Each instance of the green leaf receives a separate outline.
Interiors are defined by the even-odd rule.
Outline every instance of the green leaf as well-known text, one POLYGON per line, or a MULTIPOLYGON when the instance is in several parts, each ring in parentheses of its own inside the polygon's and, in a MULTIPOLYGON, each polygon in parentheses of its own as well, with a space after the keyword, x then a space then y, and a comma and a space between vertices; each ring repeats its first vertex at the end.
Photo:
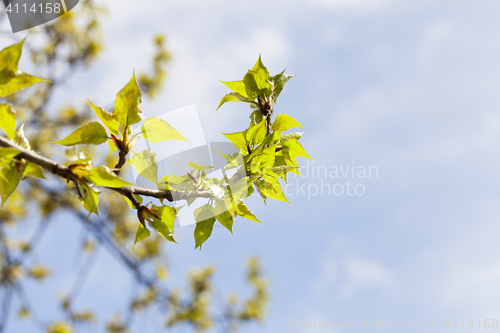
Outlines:
POLYGON ((7 72, 17 72, 18 63, 22 52, 22 48, 25 40, 24 38, 21 42, 17 43, 3 49, 0 53, 0 72, 3 76, 7 72))
MULTIPOLYGON (((27 88, 37 83, 42 82, 50 82, 52 81, 33 76, 29 74, 20 72, 16 72, 15 76, 6 83, 4 84, 0 84, 0 97, 4 98, 9 95, 19 91, 27 88)), ((0 72, 0 82, 4 81, 5 77, 0 72)))
POLYGON ((218 110, 221 106, 227 102, 245 102, 253 104, 256 104, 253 100, 242 95, 237 93, 232 93, 225 95, 221 100, 221 101, 217 109, 215 110, 218 110))
POLYGON ((31 150, 29 142, 24 133, 24 125, 25 124, 21 125, 15 133, 15 135, 14 142, 20 146, 28 150, 31 150))
POLYGON ((218 221, 232 233, 232 228, 234 220, 234 216, 232 214, 233 209, 231 203, 228 199, 223 201, 219 201, 216 205, 214 211, 215 216, 217 220, 218 221))
POLYGON ((27 88, 32 85, 39 82, 49 82, 51 81, 29 75, 18 70, 18 64, 22 51, 24 40, 19 43, 15 44, 3 49, 0 53, 0 97, 5 97, 8 95, 23 89, 27 88))
POLYGON ((271 128, 275 131, 283 132, 291 128, 296 127, 301 127, 303 128, 301 124, 291 116, 284 114, 279 114, 274 122, 271 128))
POLYGON ((285 147, 289 148, 287 150, 290 156, 297 157, 303 157, 307 158, 312 159, 307 153, 300 143, 296 139, 292 139, 290 140, 289 140, 284 143, 284 147, 285 147))
POLYGON ((78 144, 91 144, 98 145, 103 143, 107 141, 108 137, 105 129, 100 123, 96 122, 91 122, 77 129, 64 139, 53 143, 66 146, 72 146, 78 144))
POLYGON ((212 169, 215 167, 213 166, 207 166, 199 164, 189 161, 187 163, 188 167, 189 166, 195 170, 202 171, 206 170, 207 169, 212 169))
POLYGON ((15 191, 24 172, 26 167, 26 163, 21 163, 18 161, 12 161, 9 163, 0 170, 1 175, 0 180, 0 194, 2 201, 2 207, 11 194, 15 191))
POLYGON ((112 114, 99 107, 95 106, 89 99, 89 102, 93 110, 98 117, 104 125, 112 134, 116 135, 120 134, 119 129, 119 122, 114 118, 112 114))
POLYGON ((215 222, 215 216, 212 210, 212 208, 209 204, 205 204, 195 210, 194 214, 196 223, 197 222, 194 234, 195 242, 195 248, 201 247, 204 242, 209 238, 213 230, 213 226, 215 222))
POLYGON ((290 203, 285 197, 280 184, 277 180, 275 183, 271 183, 265 180, 261 179, 255 181, 255 184, 259 190, 263 195, 272 199, 286 202, 290 203))
POLYGON ((261 223, 249 209, 243 201, 242 202, 241 200, 237 206, 237 214, 241 216, 246 219, 261 223))
POLYGON ((11 159, 16 156, 20 154, 20 151, 14 148, 6 147, 0 147, 0 157, 6 159, 11 159))
POLYGON ((136 233, 136 237, 134 243, 134 247, 136 243, 145 239, 149 237, 151 233, 149 230, 140 223, 138 229, 136 233))
POLYGON ((252 145, 258 145, 263 142, 266 138, 267 131, 266 126, 266 118, 263 118, 263 119, 259 124, 248 129, 247 133, 246 134, 246 140, 247 144, 252 145))
POLYGON ((154 183, 156 186, 157 182, 157 177, 158 169, 156 157, 156 153, 155 153, 149 149, 143 151, 134 155, 129 161, 133 166, 138 174, 154 183))
POLYGON ((156 213, 163 223, 165 223, 166 227, 171 231, 175 230, 174 229, 174 222, 177 212, 175 208, 174 207, 166 206, 161 206, 160 208, 159 206, 157 213, 156 213))
POLYGON ((82 195, 82 197, 80 197, 80 201, 83 203, 84 207, 89 213, 84 222, 89 218, 92 213, 97 214, 95 215, 99 216, 98 211, 98 192, 84 183, 78 183, 77 186, 79 186, 80 192, 82 195))
POLYGON ((237 94, 241 95, 244 98, 248 99, 249 96, 246 94, 246 90, 245 85, 243 82, 244 81, 219 81, 221 82, 227 86, 230 89, 237 94))
POLYGON ((272 95, 273 104, 275 104, 277 100, 278 96, 279 96, 288 80, 294 76, 292 75, 286 75, 285 76, 284 71, 276 75, 270 78, 273 83, 274 89, 272 95))
POLYGON ((116 96, 115 105, 113 112, 113 117, 118 120, 118 122, 126 126, 132 125, 139 122, 143 119, 143 115, 141 110, 142 94, 140 89, 135 78, 135 72, 128 84, 124 86, 116 96))
POLYGON ((149 222, 152 227, 162 236, 169 241, 177 243, 173 237, 174 221, 176 212, 175 208, 167 206, 163 206, 159 208, 153 206, 156 210, 156 215, 161 219, 151 218, 149 222))
POLYGON ((236 148, 238 148, 240 152, 247 152, 247 148, 246 131, 242 131, 244 132, 228 133, 222 133, 228 140, 234 144, 236 148))
POLYGON ((263 119, 265 118, 260 109, 253 111, 250 116, 251 121, 250 126, 251 127, 255 126, 262 122, 263 119))
POLYGON ((152 143, 156 143, 165 141, 170 140, 174 140, 189 141, 182 135, 178 132, 165 121, 160 118, 156 117, 152 117, 145 121, 142 127, 142 132, 145 139, 152 143))
POLYGON ((29 176, 36 177, 42 179, 46 179, 43 173, 43 171, 42 167, 38 165, 33 163, 29 163, 26 168, 24 174, 24 175, 29 176))
POLYGON ((269 73, 266 66, 263 63, 261 59, 261 55, 259 55, 259 57, 257 61, 252 69, 252 71, 253 71, 264 74, 269 76, 269 73))
POLYGON ((112 155, 114 151, 116 151, 117 148, 115 144, 112 139, 108 139, 107 142, 110 148, 110 152, 109 156, 111 156, 112 155))
POLYGON ((292 133, 280 135, 282 136, 279 138, 278 145, 282 145, 283 144, 287 141, 292 139, 299 140, 301 137, 303 133, 301 132, 294 132, 292 133))
POLYGON ((94 183, 97 186, 102 186, 116 188, 131 185, 130 183, 123 180, 119 177, 106 166, 98 166, 98 167, 91 169, 89 173, 89 177, 90 181, 94 183))
POLYGON ((1 120, 0 124, 0 128, 12 139, 16 138, 15 137, 15 113, 12 109, 12 106, 9 104, 0 104, 0 118, 1 120))
POLYGON ((252 99, 259 97, 263 99, 266 97, 270 97, 272 93, 272 85, 269 79, 269 74, 263 71, 257 71, 249 70, 243 79, 243 83, 245 84, 246 90, 247 95, 252 99))

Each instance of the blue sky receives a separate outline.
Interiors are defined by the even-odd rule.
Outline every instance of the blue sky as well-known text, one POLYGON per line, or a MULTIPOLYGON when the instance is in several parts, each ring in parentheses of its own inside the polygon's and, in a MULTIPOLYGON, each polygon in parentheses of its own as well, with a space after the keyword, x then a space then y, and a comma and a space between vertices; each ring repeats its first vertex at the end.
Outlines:
MULTIPOLYGON (((255 254, 261 257, 267 273, 272 277, 272 300, 268 320, 261 326, 249 326, 243 332, 289 332, 292 318, 303 322, 327 319, 340 322, 359 319, 396 322, 440 320, 440 330, 445 320, 500 319, 500 244, 500 169, 500 42, 500 3, 493 1, 396 1, 392 0, 228 1, 106 1, 110 13, 103 24, 107 48, 94 69, 74 77, 55 103, 88 98, 98 105, 106 104, 129 79, 133 70, 147 69, 142 59, 152 54, 150 36, 156 32, 166 32, 173 59, 164 93, 156 101, 143 103, 147 118, 195 103, 208 140, 223 140, 219 132, 235 132, 247 126, 249 111, 245 105, 229 104, 214 112, 226 89, 218 80, 239 80, 260 54, 270 71, 296 74, 281 95, 274 112, 291 114, 305 126, 302 144, 315 159, 314 166, 377 166, 378 178, 323 178, 330 186, 348 181, 365 186, 365 195, 290 195, 291 205, 273 201, 264 206, 259 198, 252 198, 247 205, 266 223, 262 225, 243 220, 236 221, 233 235, 218 227, 201 252, 193 249, 192 229, 178 229, 177 236, 180 245, 167 245, 172 267, 172 283, 182 283, 187 267, 212 264, 217 267, 215 282, 222 291, 243 291, 244 258, 255 254)), ((129 295, 130 277, 115 275, 121 268, 102 251, 77 305, 99 304, 102 320, 113 312, 105 306, 129 295)), ((76 248, 69 240, 81 233, 78 223, 60 215, 51 237, 43 240, 40 257, 50 258, 61 276, 37 291, 49 295, 71 284, 76 269, 71 252, 55 252, 62 244, 76 248)), ((161 318, 154 312, 144 314, 142 323, 153 333, 161 318)), ((310 177, 297 180, 305 186, 319 185, 322 179, 310 177)), ((44 314, 50 317, 54 311, 47 308, 44 314)), ((87 331, 99 332, 97 324, 87 331)))

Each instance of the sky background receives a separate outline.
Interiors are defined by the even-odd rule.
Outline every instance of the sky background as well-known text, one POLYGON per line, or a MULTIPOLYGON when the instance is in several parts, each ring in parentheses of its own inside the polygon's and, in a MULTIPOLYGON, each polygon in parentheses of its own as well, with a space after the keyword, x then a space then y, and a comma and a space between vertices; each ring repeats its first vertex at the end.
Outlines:
MULTIPOLYGON (((234 1, 150 0, 138 1, 106 0, 109 14, 102 23, 106 48, 93 69, 73 77, 53 105, 63 105, 65 101, 90 99, 97 105, 106 105, 136 70, 148 70, 152 50, 151 35, 164 31, 173 57, 163 95, 142 105, 147 118, 195 103, 207 140, 220 141, 224 139, 220 132, 233 132, 245 129, 251 109, 241 103, 230 103, 214 112, 227 88, 217 80, 240 80, 260 55, 272 74, 285 70, 296 75, 285 87, 274 112, 288 114, 300 121, 305 128, 301 143, 315 160, 308 167, 377 167, 378 177, 307 177, 291 179, 288 198, 294 205, 251 198, 247 205, 265 224, 237 219, 232 234, 218 227, 201 252, 195 249, 191 228, 176 230, 179 245, 166 244, 170 260, 172 286, 183 283, 188 267, 212 264, 218 268, 214 281, 222 294, 232 290, 244 294, 244 258, 258 254, 271 281, 271 307, 264 325, 248 325, 241 332, 292 332, 289 321, 345 321, 361 319, 377 322, 440 322, 439 332, 451 331, 441 327, 447 320, 500 319, 500 151, 500 2, 489 0, 468 1, 320 0, 298 1, 234 1), (313 189, 323 184, 363 184, 364 195, 310 195, 294 192, 298 184, 313 189)), ((74 261, 82 228, 72 218, 60 214, 39 248, 39 257, 58 271, 42 288, 33 283, 40 316, 51 319, 58 307, 43 306, 44 298, 71 286, 78 266, 74 261), (61 254, 61 246, 70 249, 61 254)), ((105 251, 101 251, 97 263, 74 307, 96 306, 101 321, 77 332, 100 332, 101 324, 130 293, 131 279, 105 251)), ((140 317, 141 332, 157 332, 163 319, 153 310, 140 317)), ((14 321, 9 332, 30 332, 31 327, 14 321)))

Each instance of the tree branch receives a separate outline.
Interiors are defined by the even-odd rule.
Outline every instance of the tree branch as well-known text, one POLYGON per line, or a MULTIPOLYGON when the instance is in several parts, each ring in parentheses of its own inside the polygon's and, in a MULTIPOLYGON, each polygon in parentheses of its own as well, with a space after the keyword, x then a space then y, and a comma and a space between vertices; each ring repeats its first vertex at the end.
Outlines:
MULTIPOLYGON (((134 194, 147 196, 162 199, 166 199, 171 202, 174 201, 187 200, 193 198, 209 198, 212 192, 211 190, 195 190, 183 192, 184 191, 157 190, 142 188, 134 186, 127 186, 123 187, 117 188, 106 187, 109 189, 119 193, 125 196, 133 203, 136 208, 140 207, 140 204, 134 196, 134 194)), ((38 165, 56 175, 68 180, 72 180, 76 183, 78 177, 67 167, 27 149, 20 146, 5 137, 0 137, 0 147, 13 148, 20 151, 19 155, 15 156, 19 159, 24 159, 30 162, 38 165)))

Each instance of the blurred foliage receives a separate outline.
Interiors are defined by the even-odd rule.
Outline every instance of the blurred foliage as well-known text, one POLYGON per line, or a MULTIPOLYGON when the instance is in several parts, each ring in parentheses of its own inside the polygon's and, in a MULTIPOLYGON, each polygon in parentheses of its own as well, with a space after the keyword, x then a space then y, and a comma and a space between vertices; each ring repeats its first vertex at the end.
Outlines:
MULTIPOLYGON (((247 280, 254 293, 250 298, 240 301, 230 301, 222 308, 213 305, 214 288, 212 284, 213 268, 193 270, 188 277, 189 292, 172 291, 167 278, 173 274, 168 268, 164 245, 160 235, 156 234, 137 244, 133 250, 129 246, 135 238, 138 218, 128 208, 127 201, 119 194, 106 191, 99 196, 105 204, 100 211, 101 220, 90 218, 82 227, 85 232, 85 239, 73 242, 81 249, 79 257, 82 262, 76 281, 59 301, 56 295, 45 302, 60 303, 60 319, 54 322, 38 317, 25 288, 28 278, 40 283, 58 274, 56 267, 46 267, 37 255, 37 245, 49 232, 55 216, 63 212, 73 215, 75 221, 82 221, 86 215, 82 210, 75 189, 70 190, 64 185, 29 176, 20 185, 0 210, 0 291, 3 297, 0 319, 0 332, 9 332, 9 311, 16 303, 20 306, 15 310, 20 319, 32 321, 39 332, 52 333, 72 333, 77 325, 106 321, 103 330, 114 333, 130 332, 135 317, 147 308, 156 307, 165 315, 166 326, 181 326, 201 332, 213 327, 230 325, 234 329, 247 321, 262 321, 268 300, 265 281, 256 261, 251 261, 247 280), (100 318, 96 309, 74 309, 73 305, 85 284, 85 280, 101 249, 107 251, 126 268, 134 279, 138 293, 128 301, 130 311, 108 318, 100 318), (23 234, 23 239, 17 239, 13 235, 23 234)), ((3 102, 12 104, 12 112, 5 109, 1 119, 9 119, 14 111, 18 124, 25 123, 25 133, 18 129, 16 139, 20 143, 28 137, 31 150, 53 159, 61 160, 53 145, 46 144, 60 139, 59 133, 66 133, 95 119, 88 101, 68 100, 66 105, 56 110, 52 102, 55 95, 63 95, 62 86, 74 76, 92 66, 104 49, 100 23, 107 11, 92 0, 81 0, 75 9, 56 20, 31 30, 23 49, 30 54, 32 71, 38 76, 51 80, 8 95, 3 102)), ((166 67, 171 57, 162 34, 154 37, 154 51, 151 74, 138 73, 138 82, 148 99, 159 94, 166 75, 166 67)), ((85 153, 111 168, 116 162, 116 157, 88 146, 85 153)))

